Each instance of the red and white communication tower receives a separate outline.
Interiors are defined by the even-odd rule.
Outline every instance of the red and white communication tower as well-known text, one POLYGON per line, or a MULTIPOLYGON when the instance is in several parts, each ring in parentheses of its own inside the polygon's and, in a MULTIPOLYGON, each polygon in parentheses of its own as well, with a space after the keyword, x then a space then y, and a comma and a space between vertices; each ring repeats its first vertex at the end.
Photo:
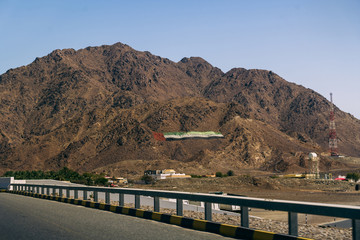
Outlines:
POLYGON ((330 155, 333 156, 339 156, 338 152, 337 143, 336 130, 335 123, 334 106, 333 107, 332 93, 330 93, 330 99, 331 103, 330 108, 330 116, 329 135, 329 147, 330 155))

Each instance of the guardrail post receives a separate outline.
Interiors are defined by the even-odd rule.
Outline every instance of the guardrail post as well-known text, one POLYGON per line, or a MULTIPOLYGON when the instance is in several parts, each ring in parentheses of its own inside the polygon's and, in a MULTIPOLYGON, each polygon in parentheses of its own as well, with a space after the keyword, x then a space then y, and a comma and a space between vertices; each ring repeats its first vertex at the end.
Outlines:
POLYGON ((43 185, 41 188, 41 194, 45 195, 43 194, 45 194, 45 189, 43 185))
POLYGON ((83 200, 87 200, 87 191, 85 190, 83 190, 83 200))
POLYGON ((154 197, 154 212, 160 212, 160 204, 159 197, 154 197))
POLYGON ((59 191, 59 197, 62 198, 63 196, 63 190, 60 186, 59 191))
POLYGON ((40 193, 40 187, 38 185, 36 188, 36 193, 40 193))
POLYGON ((56 194, 56 190, 54 186, 52 189, 52 195, 55 196, 56 194))
POLYGON ((110 193, 109 192, 105 192, 105 202, 106 204, 110 204, 110 193))
POLYGON ((46 187, 46 193, 49 197, 50 193, 50 188, 48 187, 46 187))
POLYGON ((135 195, 135 208, 139 209, 140 207, 140 195, 135 195))
POLYGON ((94 201, 94 202, 98 202, 98 193, 99 192, 95 191, 93 193, 94 197, 93 195, 94 201))
POLYGON ((289 232, 288 230, 289 235, 296 236, 298 236, 298 214, 293 212, 288 212, 288 224, 289 232))
POLYGON ((78 190, 76 188, 74 191, 74 199, 78 199, 78 190))
POLYGON ((119 194, 119 206, 124 206, 124 202, 125 204, 124 199, 124 194, 120 193, 119 194))
POLYGON ((179 216, 183 216, 183 199, 176 199, 176 214, 179 216))
POLYGON ((241 226, 243 227, 247 227, 248 229, 249 225, 249 208, 245 206, 241 206, 241 226))
POLYGON ((352 219, 352 239, 355 240, 360 240, 360 220, 354 219, 352 219))
POLYGON ((205 220, 212 221, 212 204, 209 202, 205 202, 205 220))
POLYGON ((66 189, 66 197, 69 198, 70 198, 70 190, 68 189, 66 189))

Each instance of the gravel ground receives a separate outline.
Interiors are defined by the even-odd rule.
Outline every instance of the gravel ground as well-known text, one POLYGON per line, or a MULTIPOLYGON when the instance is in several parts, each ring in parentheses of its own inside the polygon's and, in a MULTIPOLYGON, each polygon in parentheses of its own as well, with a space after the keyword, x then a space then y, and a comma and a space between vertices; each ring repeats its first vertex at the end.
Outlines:
MULTIPOLYGON (((343 240, 352 239, 352 233, 351 229, 333 228, 335 227, 330 228, 318 227, 320 226, 309 224, 299 224, 299 236, 319 240, 343 240)), ((267 219, 263 219, 258 217, 250 217, 250 228, 255 229, 274 232, 279 233, 287 234, 288 230, 287 222, 276 221, 267 219)), ((213 221, 238 226, 240 225, 240 220, 239 216, 235 216, 219 214, 213 214, 213 221)), ((204 213, 185 210, 183 216, 198 219, 204 219, 204 213)), ((159 210, 163 213, 176 214, 176 209, 170 209, 162 208, 159 210)), ((153 211, 153 208, 149 206, 141 206, 142 209, 146 210, 153 211)), ((134 207, 134 205, 126 204, 127 207, 134 207)))

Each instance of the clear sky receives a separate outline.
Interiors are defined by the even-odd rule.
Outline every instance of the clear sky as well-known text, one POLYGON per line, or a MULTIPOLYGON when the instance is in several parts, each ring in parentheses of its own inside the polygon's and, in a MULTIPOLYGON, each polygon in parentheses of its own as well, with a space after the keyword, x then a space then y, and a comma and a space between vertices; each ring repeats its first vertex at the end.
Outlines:
POLYGON ((150 52, 177 62, 184 57, 199 56, 225 72, 235 67, 271 70, 290 82, 296 83, 312 89, 329 99, 329 93, 333 92, 334 102, 338 107, 360 119, 360 0, 194 0, 173 1, 169 0, 136 0, 118 1, 72 0, 0 0, 0 75, 10 69, 31 63, 35 58, 44 56, 56 49, 71 48, 78 49, 90 46, 108 45, 120 42, 127 44, 137 50, 150 52))

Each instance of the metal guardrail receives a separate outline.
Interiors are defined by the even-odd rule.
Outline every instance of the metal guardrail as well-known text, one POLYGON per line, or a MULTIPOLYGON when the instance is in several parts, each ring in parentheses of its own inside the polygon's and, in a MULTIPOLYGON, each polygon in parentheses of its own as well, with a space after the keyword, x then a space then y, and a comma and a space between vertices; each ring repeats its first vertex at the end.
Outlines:
POLYGON ((298 236, 298 213, 336 217, 352 219, 352 230, 353 240, 360 240, 360 206, 353 206, 333 204, 328 204, 305 202, 255 198, 235 196, 228 196, 208 194, 155 190, 149 190, 125 188, 92 187, 74 186, 44 185, 22 184, 11 184, 16 191, 25 191, 50 195, 54 195, 58 193, 60 197, 64 196, 70 198, 70 191, 73 191, 75 199, 79 198, 79 191, 82 191, 84 200, 88 198, 88 193, 92 192, 93 197, 95 202, 98 202, 98 192, 105 193, 105 202, 110 205, 110 194, 119 194, 119 205, 124 207, 124 194, 130 195, 134 195, 135 204, 135 208, 140 208, 140 196, 149 196, 154 198, 154 212, 160 212, 160 198, 171 198, 176 199, 176 212, 178 216, 183 216, 183 200, 199 201, 205 203, 205 220, 212 221, 212 211, 211 204, 215 203, 233 205, 241 207, 241 227, 249 227, 249 208, 257 208, 269 210, 275 210, 288 212, 288 231, 289 235, 298 236))

